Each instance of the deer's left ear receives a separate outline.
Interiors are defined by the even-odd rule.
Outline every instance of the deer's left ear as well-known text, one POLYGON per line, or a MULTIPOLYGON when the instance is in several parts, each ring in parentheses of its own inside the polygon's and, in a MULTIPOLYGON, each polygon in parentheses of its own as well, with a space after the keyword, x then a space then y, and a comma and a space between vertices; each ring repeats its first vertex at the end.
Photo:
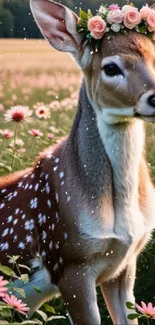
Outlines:
POLYGON ((78 16, 66 7, 60 4, 53 1, 47 0, 31 0, 31 6, 32 12, 37 23, 41 31, 44 36, 54 48, 60 51, 69 52, 75 56, 77 55, 81 46, 82 38, 81 33, 80 35, 77 31, 78 16))

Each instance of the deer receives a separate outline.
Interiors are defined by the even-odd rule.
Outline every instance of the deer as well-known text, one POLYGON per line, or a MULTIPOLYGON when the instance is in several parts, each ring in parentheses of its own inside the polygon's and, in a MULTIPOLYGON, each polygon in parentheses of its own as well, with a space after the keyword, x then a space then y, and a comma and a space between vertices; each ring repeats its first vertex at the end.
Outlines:
POLYGON ((92 51, 91 44, 84 45, 83 40, 83 34, 77 32, 77 27, 78 16, 64 5, 48 0, 31 0, 31 9, 34 17, 43 35, 55 49, 64 52, 69 52, 80 67, 84 76, 80 91, 77 111, 70 134, 59 143, 45 151, 37 160, 34 167, 0 178, 0 211, 1 231, 0 239, 1 263, 6 265, 8 261, 7 256, 19 255, 22 263, 30 265, 32 271, 29 284, 22 285, 26 293, 27 301, 32 313, 45 301, 61 294, 69 312, 72 324, 81 325, 100 325, 101 321, 96 296, 96 286, 100 286, 108 310, 114 325, 138 325, 137 320, 128 320, 129 311, 126 306, 127 300, 135 304, 134 291, 137 258, 151 238, 152 232, 155 226, 155 194, 145 153, 145 131, 144 122, 155 123, 155 77, 154 66, 155 54, 153 41, 144 35, 131 31, 126 36, 118 33, 116 37, 109 40, 104 36, 98 51, 92 51), (38 286, 41 291, 40 295, 32 288, 38 286))

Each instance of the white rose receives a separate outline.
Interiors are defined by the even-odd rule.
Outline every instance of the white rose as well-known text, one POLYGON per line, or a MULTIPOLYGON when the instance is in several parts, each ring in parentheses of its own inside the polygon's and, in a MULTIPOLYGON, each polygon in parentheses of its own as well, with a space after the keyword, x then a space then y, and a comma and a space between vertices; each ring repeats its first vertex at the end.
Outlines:
POLYGON ((101 5, 98 12, 100 14, 106 15, 107 13, 107 8, 102 5, 101 5))
POLYGON ((121 26, 119 24, 115 23, 114 22, 111 26, 111 30, 117 33, 121 30, 121 26))

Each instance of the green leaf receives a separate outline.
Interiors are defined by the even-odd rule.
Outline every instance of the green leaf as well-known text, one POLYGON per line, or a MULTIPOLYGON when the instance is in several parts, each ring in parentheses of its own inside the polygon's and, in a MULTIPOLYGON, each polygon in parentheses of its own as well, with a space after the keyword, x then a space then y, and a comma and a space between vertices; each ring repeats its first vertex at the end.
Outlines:
POLYGON ((140 315, 136 313, 134 314, 132 314, 128 315, 128 319, 133 320, 139 318, 140 315))
POLYGON ((87 21, 86 20, 82 20, 82 18, 79 22, 78 27, 79 30, 82 29, 86 30, 87 28, 87 21))
POLYGON ((129 309, 134 309, 135 311, 135 307, 134 304, 130 302, 126 302, 126 307, 129 309))
POLYGON ((25 283, 29 283, 29 278, 28 274, 22 274, 20 278, 20 280, 24 282, 25 283))
POLYGON ((55 311, 53 307, 47 304, 44 304, 44 308, 46 312, 51 312, 49 313, 55 314, 55 311))
POLYGON ((14 273, 12 269, 6 266, 0 265, 0 271, 4 274, 11 277, 14 273))
POLYGON ((24 268, 28 270, 30 273, 31 271, 31 269, 25 265, 19 264, 17 265, 21 268, 24 268))
POLYGON ((80 18, 84 20, 88 21, 88 14, 80 8, 80 18))
POLYGON ((39 310, 35 311, 40 315, 45 322, 46 322, 48 317, 47 316, 43 311, 39 310))
POLYGON ((88 19, 92 18, 93 16, 93 15, 90 9, 88 9, 88 19))
POLYGON ((66 317, 62 316, 52 316, 47 319, 47 323, 52 320, 61 319, 66 319, 66 317))
POLYGON ((20 324, 25 325, 34 324, 43 325, 42 322, 36 319, 33 320, 25 321, 20 324))
POLYGON ((18 293, 24 298, 26 298, 26 295, 24 289, 16 287, 14 287, 13 290, 18 293))
POLYGON ((145 34, 147 33, 147 26, 145 24, 141 24, 139 25, 138 25, 135 27, 136 31, 140 33, 145 34))

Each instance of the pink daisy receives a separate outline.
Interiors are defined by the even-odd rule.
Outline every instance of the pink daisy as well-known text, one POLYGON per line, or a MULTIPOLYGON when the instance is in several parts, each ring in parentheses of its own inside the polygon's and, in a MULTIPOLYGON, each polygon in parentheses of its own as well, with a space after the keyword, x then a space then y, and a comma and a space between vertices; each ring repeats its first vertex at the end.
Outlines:
POLYGON ((8 122, 13 121, 18 123, 23 122, 32 115, 32 110, 28 109, 30 108, 26 106, 18 106, 20 105, 11 107, 11 109, 7 111, 4 115, 6 122, 8 122))
POLYGON ((50 133, 48 133, 48 139, 50 140, 54 138, 54 134, 50 133))
POLYGON ((44 134, 41 132, 39 131, 41 130, 32 129, 28 131, 29 133, 30 134, 34 136, 35 137, 40 137, 44 134))
POLYGON ((137 304, 135 304, 136 307, 138 311, 139 311, 146 316, 149 316, 153 319, 155 319, 155 306, 154 308, 151 302, 148 303, 148 307, 142 300, 141 302, 141 306, 140 306, 137 304))
POLYGON ((23 303, 21 299, 19 300, 13 295, 9 296, 7 293, 3 299, 3 301, 7 303, 7 304, 11 306, 18 312, 22 314, 27 315, 27 313, 29 310, 29 309, 26 304, 23 303))
POLYGON ((9 129, 4 129, 6 130, 0 130, 0 134, 6 139, 9 139, 13 137, 14 133, 13 132, 8 130, 9 129))
POLYGON ((8 290, 6 286, 9 282, 8 281, 3 279, 3 276, 0 276, 0 297, 4 297, 5 296, 5 292, 8 290))
POLYGON ((36 112, 35 112, 37 117, 41 119, 47 119, 49 116, 49 110, 46 106, 42 105, 43 106, 39 106, 36 110, 36 112))

